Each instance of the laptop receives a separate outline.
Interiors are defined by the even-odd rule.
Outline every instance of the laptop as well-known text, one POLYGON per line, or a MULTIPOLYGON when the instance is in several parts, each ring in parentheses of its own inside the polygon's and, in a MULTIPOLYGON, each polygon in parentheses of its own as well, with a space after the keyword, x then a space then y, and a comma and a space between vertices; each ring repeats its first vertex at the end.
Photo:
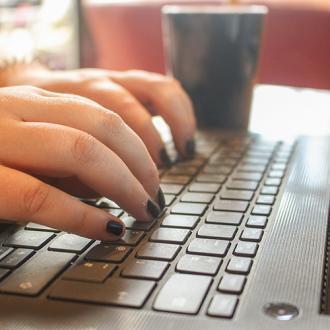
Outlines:
MULTIPOLYGON (((29 222, 22 226, 2 224, 0 236, 0 329, 277 329, 330 329, 330 223, 329 212, 330 190, 330 137, 301 137, 294 141, 281 141, 269 140, 259 135, 207 130, 197 133, 197 155, 192 159, 175 163, 172 167, 160 170, 161 185, 165 195, 167 208, 159 218, 149 223, 140 223, 120 209, 118 205, 105 198, 85 201, 121 217, 126 224, 127 232, 122 239, 114 242, 95 241, 29 222)), ((170 143, 169 150, 175 149, 170 143)))

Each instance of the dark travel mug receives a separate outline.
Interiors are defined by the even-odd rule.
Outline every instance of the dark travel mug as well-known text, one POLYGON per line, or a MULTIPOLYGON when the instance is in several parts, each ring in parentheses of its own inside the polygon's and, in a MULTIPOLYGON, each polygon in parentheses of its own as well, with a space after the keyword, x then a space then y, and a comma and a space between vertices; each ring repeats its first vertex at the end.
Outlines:
POLYGON ((199 127, 217 127, 221 128, 248 130, 251 103, 257 68, 264 18, 267 13, 267 8, 262 6, 242 6, 174 5, 162 7, 162 18, 165 53, 168 73, 180 81, 185 89, 192 98, 199 127))

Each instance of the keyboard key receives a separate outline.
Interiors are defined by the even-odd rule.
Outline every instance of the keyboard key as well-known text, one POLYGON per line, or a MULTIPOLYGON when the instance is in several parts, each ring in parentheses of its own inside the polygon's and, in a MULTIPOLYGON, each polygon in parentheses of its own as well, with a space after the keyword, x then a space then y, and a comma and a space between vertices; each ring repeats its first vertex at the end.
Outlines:
POLYGON ((248 258, 240 257, 232 257, 229 262, 226 269, 228 272, 242 274, 248 274, 251 268, 252 264, 252 259, 248 258))
POLYGON ((247 165, 267 165, 269 161, 269 159, 258 158, 250 157, 244 157, 242 161, 242 164, 247 165))
POLYGON ((277 187, 281 185, 281 182, 282 180, 278 178, 267 178, 264 183, 264 185, 269 186, 277 186, 277 187))
POLYGON ((141 231, 126 229, 125 234, 118 240, 109 242, 112 244, 125 245, 136 246, 143 238, 145 234, 141 231))
POLYGON ((277 164, 278 163, 285 164, 286 166, 289 160, 289 157, 287 156, 282 157, 278 156, 275 156, 273 162, 277 164))
MULTIPOLYGON (((275 155, 273 160, 273 164, 283 164, 287 165, 288 162, 291 155, 292 150, 282 150, 278 149, 275 155)), ((272 167, 272 170, 277 171, 283 171, 285 170, 281 168, 277 169, 273 169, 272 167)))
POLYGON ((164 195, 165 199, 165 206, 170 206, 174 201, 176 199, 174 195, 166 194, 164 195))
POLYGON ((120 206, 118 205, 114 202, 104 197, 102 198, 96 203, 99 208, 105 208, 116 209, 120 209, 120 206))
POLYGON ((276 163, 272 165, 271 168, 273 170, 280 170, 284 171, 286 169, 286 165, 284 164, 278 163, 276 163))
POLYGON ((269 159, 272 153, 271 151, 267 151, 255 150, 257 149, 251 150, 252 149, 248 150, 245 156, 247 157, 251 157, 263 159, 269 159))
POLYGON ((3 259, 13 251, 14 251, 14 249, 10 247, 0 247, 0 260, 2 260, 3 259))
POLYGON ((271 213, 272 207, 268 205, 258 205, 258 204, 253 207, 251 214, 256 215, 262 215, 269 216, 271 213))
POLYGON ((191 177, 190 176, 178 175, 165 175, 161 177, 161 183, 178 184, 182 185, 186 185, 191 179, 191 177))
POLYGON ((232 158, 237 159, 241 158, 242 154, 241 152, 237 151, 233 151, 232 149, 228 149, 228 150, 223 152, 222 155, 223 156, 229 157, 232 158))
POLYGON ((232 295, 220 294, 216 294, 213 298, 210 305, 208 309, 208 315, 218 317, 228 318, 232 318, 235 312, 236 307, 238 302, 238 298, 236 296, 232 295))
POLYGON ((219 174, 201 174, 196 177, 196 182, 216 183, 224 183, 227 177, 225 175, 219 174))
POLYGON ((220 184, 214 183, 191 183, 188 189, 191 192, 201 192, 210 193, 214 193, 218 192, 221 186, 220 184))
POLYGON ((188 238, 190 234, 190 231, 186 229, 170 228, 161 227, 153 232, 152 236, 150 237, 150 241, 163 243, 184 244, 188 238))
POLYGON ((97 207, 98 199, 94 198, 80 198, 80 201, 88 205, 92 206, 97 207))
POLYGON ((55 299, 104 304, 137 308, 141 308, 155 287, 155 282, 151 281, 119 278, 111 278, 102 284, 96 283, 78 282, 62 280, 58 282, 48 296, 55 299))
POLYGON ((258 183, 259 182, 252 181, 234 180, 228 183, 227 184, 227 188, 230 189, 238 189, 255 191, 257 189, 258 183))
POLYGON ((256 228, 245 228, 241 235, 241 240, 247 241, 260 242, 262 238, 263 234, 263 233, 262 229, 256 228))
POLYGON ((183 167, 192 166, 198 168, 204 163, 205 159, 203 158, 198 158, 198 155, 194 155, 196 156, 192 159, 188 160, 184 160, 179 163, 178 162, 175 166, 179 167, 183 167))
POLYGON ((211 174, 223 174, 228 175, 232 171, 232 167, 231 166, 211 165, 206 165, 202 171, 202 173, 211 174))
POLYGON ((212 211, 207 215, 206 222, 207 223, 216 223, 234 225, 239 225, 241 222, 243 218, 244 214, 242 213, 235 212, 217 211, 212 211))
POLYGON ((240 241, 236 246, 234 252, 235 255, 240 256, 254 257, 256 254, 258 248, 258 244, 253 242, 246 242, 240 241))
POLYGON ((166 194, 171 194, 176 195, 180 194, 184 187, 183 185, 173 184, 167 184, 161 183, 161 188, 165 195, 166 194))
POLYGON ((237 168, 238 172, 256 172, 263 173, 265 171, 266 167, 265 165, 241 165, 237 168))
POLYGON ((178 313, 193 314, 197 314, 211 284, 212 278, 208 276, 193 275, 185 274, 175 274, 170 277, 157 295, 153 308, 160 311, 174 312, 178 313))
POLYGON ((59 236, 52 242, 48 248, 49 250, 54 251, 64 252, 81 253, 85 250, 91 245, 93 241, 90 239, 82 237, 77 235, 66 233, 60 236, 59 236))
POLYGON ((240 294, 243 290, 246 281, 246 277, 242 275, 230 274, 225 273, 222 278, 218 287, 218 290, 222 292, 233 293, 240 294))
POLYGON ((225 211, 241 212, 245 212, 248 208, 249 207, 249 203, 245 201, 241 201, 223 200, 217 200, 214 205, 214 210, 225 211))
POLYGON ((158 243, 148 242, 143 244, 139 250, 137 251, 136 256, 138 258, 156 260, 172 261, 176 256, 180 250, 182 248, 178 245, 170 244, 158 243))
POLYGON ((267 224, 267 217, 265 216, 261 216, 251 215, 248 220, 246 224, 249 227, 261 228, 265 228, 267 224))
POLYGON ((120 217, 124 212, 120 209, 103 209, 109 212, 111 214, 117 217, 120 217))
POLYGON ((62 278, 68 280, 80 281, 91 282, 97 282, 101 283, 105 281, 114 271, 116 269, 116 265, 105 263, 86 261, 73 266, 65 272, 62 278))
POLYGON ((275 201, 275 196, 269 195, 259 195, 259 196, 256 203, 259 204, 273 205, 275 201))
POLYGON ((284 174, 284 171, 282 170, 272 170, 268 173, 268 177, 273 178, 281 178, 279 179, 283 178, 284 174))
POLYGON ((8 255, 2 260, 0 262, 0 267, 6 268, 13 269, 21 265, 22 264, 35 253, 33 250, 19 248, 17 249, 16 249, 8 255))
POLYGON ((233 180, 237 180, 252 181, 260 181, 263 175, 262 173, 250 172, 236 172, 232 177, 233 180))
POLYGON ((193 240, 192 240, 189 245, 187 249, 188 254, 189 253, 201 255, 207 255, 221 257, 225 256, 231 244, 227 241, 223 240, 207 239, 197 238, 193 240))
POLYGON ((32 296, 36 296, 63 270, 68 266, 75 256, 74 254, 56 252, 42 251, 29 261, 23 265, 14 272, 0 285, 0 291, 8 293, 32 296))
POLYGON ((213 194, 207 193, 197 193, 187 192, 189 193, 185 193, 181 198, 181 201, 184 202, 188 202, 205 203, 209 203, 213 200, 214 196, 213 194))
POLYGON ((204 224, 199 228, 197 235, 199 237, 222 239, 232 240, 234 238, 237 231, 237 228, 233 226, 222 225, 204 224))
POLYGON ((261 190, 261 194, 270 195, 277 195, 278 191, 278 187, 272 186, 263 186, 261 190))
POLYGON ((163 220, 161 226, 164 227, 175 227, 180 228, 193 229, 199 221, 199 217, 198 216, 184 215, 180 215, 173 214, 166 216, 163 220))
POLYGON ((177 264, 176 269, 177 271, 187 273, 191 273, 205 275, 214 275, 217 273, 222 261, 220 258, 210 256, 191 255, 187 254, 182 256, 177 264))
POLYGON ((193 166, 184 166, 180 167, 176 166, 172 166, 167 172, 167 174, 174 175, 194 175, 196 172, 198 168, 197 168, 193 166))
POLYGON ((132 250, 133 249, 127 246, 119 246, 108 244, 102 243, 97 245, 96 245, 90 250, 88 252, 85 257, 86 260, 93 261, 108 262, 121 263, 129 254, 132 250))
POLYGON ((276 153, 276 158, 284 158, 288 159, 290 156, 292 152, 292 148, 286 149, 281 149, 283 148, 279 149, 276 153))
POLYGON ((171 209, 171 213, 176 214, 198 215, 200 216, 203 215, 203 214, 207 208, 207 206, 206 204, 196 203, 185 203, 182 202, 178 203, 171 209))
POLYGON ((39 249, 46 244, 53 238, 55 237, 55 234, 47 232, 38 231, 20 230, 19 230, 6 239, 5 243, 3 245, 5 246, 18 247, 35 249, 39 249))
POLYGON ((131 229, 135 231, 148 231, 155 225, 156 221, 157 220, 149 221, 137 221, 134 217, 130 216, 126 213, 125 214, 121 216, 121 220, 124 222, 126 229, 131 229))
POLYGON ((60 232, 59 230, 43 225, 31 222, 25 226, 26 231, 27 230, 46 231, 53 232, 57 233, 60 232))
POLYGON ((143 279, 152 280, 159 280, 164 274, 169 266, 168 262, 161 261, 147 260, 139 259, 135 259, 125 266, 121 273, 122 277, 127 277, 143 279))
POLYGON ((0 281, 6 277, 10 272, 10 270, 6 269, 0 269, 0 281))
POLYGON ((247 201, 251 201, 252 199, 254 194, 253 191, 236 190, 232 189, 234 190, 225 190, 220 193, 220 195, 221 199, 238 200, 247 201))
POLYGON ((237 161, 237 160, 230 158, 224 158, 224 156, 218 155, 220 156, 216 158, 212 157, 209 161, 209 164, 214 165, 219 165, 232 166, 236 165, 237 161))

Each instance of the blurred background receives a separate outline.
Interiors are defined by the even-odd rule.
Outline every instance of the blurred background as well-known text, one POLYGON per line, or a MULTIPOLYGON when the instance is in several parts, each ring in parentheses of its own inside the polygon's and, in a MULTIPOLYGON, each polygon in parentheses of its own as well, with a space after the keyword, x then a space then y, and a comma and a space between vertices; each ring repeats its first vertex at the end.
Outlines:
MULTIPOLYGON (((85 67, 96 67, 116 70, 141 69, 162 73, 166 73, 163 47, 161 23, 161 6, 168 4, 228 4, 229 0, 58 0, 32 0, 28 1, 10 0, 0 0, 0 59, 5 57, 26 58, 37 57, 51 68, 62 69, 85 67)), ((268 7, 269 13, 266 19, 257 80, 259 85, 256 89, 250 126, 251 131, 276 135, 295 134, 330 134, 330 0, 240 0, 239 4, 262 4, 268 7)))
POLYGON ((9 58, 13 57, 19 59, 29 59, 37 56, 45 63, 54 68, 75 68, 80 66, 80 23, 81 25, 80 12, 81 7, 79 1, 65 0, 50 1, 48 0, 32 0, 28 1, 10 0, 0 0, 0 47, 1 57, 9 58))
MULTIPOLYGON (((113 0, 32 0, 28 1, 10 0, 0 0, 0 53, 24 57, 36 55, 52 68, 71 68, 95 66, 104 68, 124 70, 133 68, 154 71, 162 73, 166 71, 163 51, 160 10, 163 5, 176 3, 199 4, 228 4, 229 0, 206 1, 202 0, 113 0)), ((258 79, 259 83, 330 89, 330 0, 241 0, 240 4, 265 4, 269 9, 269 14, 266 20, 263 45, 260 60, 258 79)))

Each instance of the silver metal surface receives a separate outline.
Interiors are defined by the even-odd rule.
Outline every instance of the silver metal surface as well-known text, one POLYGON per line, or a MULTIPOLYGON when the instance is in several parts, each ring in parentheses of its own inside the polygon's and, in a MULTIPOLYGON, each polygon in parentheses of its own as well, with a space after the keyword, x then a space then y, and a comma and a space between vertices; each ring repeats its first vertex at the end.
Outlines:
POLYGON ((295 150, 292 163, 286 177, 286 187, 270 218, 263 240, 234 318, 230 320, 220 319, 203 315, 193 316, 156 312, 150 309, 140 310, 53 301, 46 298, 47 292, 35 299, 0 294, 0 329, 150 329, 241 329, 274 329, 326 330, 330 329, 330 317, 319 313, 325 241, 330 197, 330 137, 319 138, 302 139, 295 150), (264 306, 274 302, 284 302, 299 308, 299 315, 288 322, 273 319, 264 313, 264 306))

